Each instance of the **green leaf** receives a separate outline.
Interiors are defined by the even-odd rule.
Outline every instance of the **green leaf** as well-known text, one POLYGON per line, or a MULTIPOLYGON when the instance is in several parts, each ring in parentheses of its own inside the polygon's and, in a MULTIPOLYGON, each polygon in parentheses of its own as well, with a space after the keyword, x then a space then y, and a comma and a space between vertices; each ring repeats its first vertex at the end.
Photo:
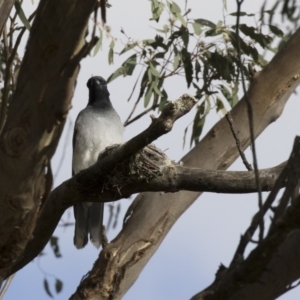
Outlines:
POLYGON ((204 54, 207 56, 207 61, 210 67, 216 70, 217 72, 216 76, 221 79, 224 79, 229 82, 231 81, 231 77, 234 72, 234 68, 232 64, 231 60, 229 60, 227 56, 223 56, 221 51, 221 53, 219 53, 216 49, 213 53, 208 51, 204 54))
POLYGON ((204 19, 195 19, 194 22, 203 26, 209 27, 211 28, 215 28, 216 26, 214 23, 208 20, 204 19))
POLYGON ((195 34, 199 36, 202 32, 202 29, 200 24, 196 23, 192 23, 192 24, 195 34))
POLYGON ((151 20, 156 20, 154 21, 158 22, 161 15, 163 11, 163 4, 157 0, 151 0, 151 6, 152 16, 151 20))
POLYGON ((188 126, 187 126, 184 131, 183 140, 183 148, 184 150, 186 140, 186 136, 188 128, 188 126))
POLYGON ((145 95, 144 102, 144 107, 147 107, 149 104, 153 90, 154 82, 152 82, 152 83, 148 85, 148 88, 145 95))
POLYGON ((179 6, 173 1, 171 5, 171 12, 174 14, 181 13, 181 10, 179 6))
POLYGON ((137 55, 135 54, 131 56, 122 64, 122 66, 121 67, 117 69, 114 73, 111 74, 107 80, 108 83, 112 81, 118 77, 122 75, 125 77, 129 75, 130 76, 131 76, 134 70, 136 65, 136 61, 137 55))
POLYGON ((216 98, 217 112, 221 111, 223 114, 227 112, 226 111, 225 107, 221 98, 217 96, 216 98))
POLYGON ((186 29, 185 29, 182 34, 181 37, 183 41, 185 48, 188 48, 189 40, 189 31, 186 29))
POLYGON ((114 54, 113 49, 110 48, 109 50, 108 57, 108 61, 109 65, 113 64, 113 60, 114 54))
POLYGON ((115 45, 115 43, 113 39, 112 39, 110 44, 109 47, 111 49, 113 49, 115 45))
POLYGON ((163 89, 162 91, 162 95, 160 99, 159 106, 159 111, 162 111, 168 99, 168 95, 166 91, 163 89))
POLYGON ((167 44, 166 46, 163 42, 164 42, 164 41, 163 37, 162 37, 158 35, 155 36, 155 41, 151 43, 149 43, 149 47, 150 46, 154 49, 158 49, 156 48, 161 47, 165 50, 168 50, 167 44))
POLYGON ((20 0, 16 0, 14 6, 15 4, 15 8, 18 15, 20 19, 28 31, 32 30, 31 29, 31 26, 29 22, 24 13, 23 9, 22 9, 20 0))
POLYGON ((246 24, 241 24, 239 28, 245 35, 250 37, 252 39, 258 43, 264 48, 272 41, 272 38, 270 36, 259 33, 257 33, 255 28, 251 26, 247 26, 246 24))
POLYGON ((45 277, 43 282, 44 288, 49 297, 53 298, 53 296, 50 290, 49 285, 49 284, 46 278, 45 277))
POLYGON ((115 43, 113 39, 112 39, 110 44, 109 46, 110 50, 109 48, 108 59, 109 66, 111 64, 113 64, 114 53, 113 48, 114 50, 115 43))
POLYGON ((50 239, 50 245, 54 253, 55 257, 59 258, 63 256, 61 254, 60 251, 58 241, 58 237, 54 236, 53 235, 50 239))
POLYGON ((203 102, 198 108, 194 119, 191 138, 190 144, 190 148, 192 146, 193 142, 196 144, 199 142, 199 139, 202 132, 205 121, 206 114, 205 113, 205 102, 203 102))
POLYGON ((173 68, 175 70, 177 69, 180 64, 180 58, 181 60, 180 53, 177 52, 174 57, 173 68))
POLYGON ((144 95, 144 92, 147 85, 149 81, 148 76, 148 72, 150 68, 148 67, 144 73, 143 77, 142 78, 140 86, 139 99, 144 95))
POLYGON ((182 56, 183 65, 184 67, 186 80, 187 82, 187 86, 190 87, 191 81, 192 83, 193 75, 193 66, 191 60, 191 55, 187 50, 186 48, 183 48, 181 52, 182 56))
POLYGON ((94 48, 93 55, 94 57, 97 54, 100 49, 101 49, 102 45, 103 34, 101 28, 99 28, 99 38, 94 48))
POLYGON ((195 77, 198 82, 199 80, 198 74, 200 73, 201 69, 201 67, 199 62, 196 58, 195 65, 195 77))
POLYGON ((249 16, 247 17, 251 16, 251 17, 255 15, 251 13, 252 14, 248 14, 245 12, 240 12, 238 15, 238 12, 233 12, 235 13, 231 13, 228 15, 234 16, 238 16, 239 14, 240 17, 245 16, 249 16))
POLYGON ((272 33, 279 37, 283 37, 284 34, 282 30, 277 27, 273 25, 269 25, 269 27, 272 33))
POLYGON ((153 75, 151 71, 150 66, 149 67, 147 70, 148 80, 150 82, 152 82, 152 75, 153 75))
POLYGON ((224 96, 230 105, 232 108, 233 106, 232 107, 233 102, 233 98, 231 93, 228 88, 223 85, 220 85, 220 90, 221 92, 224 96))
POLYGON ((181 22, 182 26, 187 27, 187 25, 186 21, 180 13, 177 13, 176 16, 180 22, 181 22))
POLYGON ((138 43, 128 43, 120 53, 120 55, 134 48, 137 44, 138 43))
POLYGON ((142 40, 143 44, 145 45, 149 45, 153 43, 154 42, 156 41, 153 39, 144 39, 146 40, 142 40))
POLYGON ((159 72, 157 70, 150 61, 149 67, 150 66, 151 73, 156 77, 159 78, 160 76, 159 72))
POLYGON ((162 92, 158 89, 157 85, 154 85, 153 87, 154 91, 158 96, 163 97, 163 96, 162 92))
POLYGON ((63 282, 60 280, 56 278, 55 287, 56 293, 60 293, 62 290, 63 286, 63 282))
POLYGON ((164 58, 165 54, 165 52, 160 52, 156 53, 153 57, 154 58, 164 58))

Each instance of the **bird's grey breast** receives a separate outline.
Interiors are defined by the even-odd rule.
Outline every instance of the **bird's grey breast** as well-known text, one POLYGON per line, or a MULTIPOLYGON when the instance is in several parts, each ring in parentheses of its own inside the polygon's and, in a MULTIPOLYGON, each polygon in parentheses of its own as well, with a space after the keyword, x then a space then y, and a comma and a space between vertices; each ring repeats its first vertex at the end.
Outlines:
POLYGON ((73 156, 73 160, 72 165, 74 173, 76 173, 90 166, 96 162, 99 154, 101 152, 107 147, 113 144, 118 144, 123 142, 123 134, 124 128, 118 115, 113 108, 103 110, 88 106, 83 110, 81 111, 77 118, 75 126, 75 130, 73 156))

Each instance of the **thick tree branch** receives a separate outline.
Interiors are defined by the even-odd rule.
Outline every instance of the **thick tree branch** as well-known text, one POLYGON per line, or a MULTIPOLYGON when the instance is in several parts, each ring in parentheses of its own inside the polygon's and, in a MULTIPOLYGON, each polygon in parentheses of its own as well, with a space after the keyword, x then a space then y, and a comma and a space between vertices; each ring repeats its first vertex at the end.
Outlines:
MULTIPOLYGON (((300 248, 299 244, 300 236, 300 198, 299 189, 295 199, 295 189, 298 185, 300 181, 300 137, 296 137, 294 148, 289 160, 283 172, 286 185, 285 191, 279 202, 284 202, 288 199, 289 206, 283 213, 279 219, 272 219, 272 226, 264 240, 255 248, 245 260, 241 256, 239 261, 225 270, 217 274, 215 282, 209 287, 191 299, 195 300, 233 299, 235 300, 242 299, 244 300, 249 299, 273 300, 285 292, 288 286, 296 280, 300 278, 300 271, 298 262, 300 255, 300 248), (209 297, 204 295, 209 293, 209 297)), ((275 187, 275 197, 280 191, 275 187)), ((283 178, 278 178, 279 184, 281 184, 283 178)), ((271 194, 273 190, 268 197, 273 197, 271 194)))
MULTIPOLYGON (((200 193, 182 191, 174 194, 148 193, 142 193, 134 201, 131 207, 130 215, 118 236, 103 249, 88 277, 81 283, 72 299, 82 299, 83 293, 88 296, 84 299, 120 299, 133 284, 148 261, 157 249, 175 222, 188 207, 199 197, 200 193), (101 287, 100 295, 95 298, 93 291, 96 285, 101 287)), ((263 130, 280 116, 285 105, 291 94, 300 83, 300 62, 299 58, 300 40, 300 28, 295 33, 261 73, 252 80, 248 93, 248 97, 252 105, 254 121, 254 134, 256 138, 263 130)), ((213 170, 228 168, 239 155, 236 145, 227 121, 224 117, 210 131, 183 159, 184 165, 213 170)), ((250 142, 249 128, 247 118, 247 106, 244 98, 230 111, 236 128, 239 130, 239 138, 242 150, 248 147, 250 142)))
MULTIPOLYGON (((39 254, 50 238, 65 209, 80 201, 91 202, 108 202, 118 200, 139 192, 152 191, 174 192, 180 190, 201 191, 225 193, 249 193, 257 191, 254 178, 254 173, 246 171, 242 172, 214 171, 185 167, 174 163, 161 151, 151 145, 139 152, 133 157, 127 158, 127 149, 137 150, 139 146, 134 138, 121 146, 110 148, 99 156, 98 162, 93 166, 79 173, 53 190, 39 217, 33 238, 29 243, 22 260, 13 268, 12 273, 24 266, 39 254), (107 169, 114 170, 108 173, 107 169)), ((163 111, 162 115, 152 123, 148 129, 138 136, 141 141, 149 141, 152 134, 152 141, 159 134, 163 134, 165 130, 161 130, 167 111, 163 111), (152 132, 157 132, 154 137, 152 132)), ((263 189, 268 192, 273 186, 285 163, 273 168, 260 171, 263 189)), ((182 106, 177 103, 187 100, 191 103, 190 110, 194 102, 190 102, 191 98, 186 96, 176 101, 177 110, 182 106)), ((165 120, 169 127, 174 122, 167 118, 165 120)), ((166 106, 165 110, 169 110, 169 106, 166 106)))
POLYGON ((47 167, 56 148, 62 131, 73 94, 79 67, 79 63, 83 56, 87 54, 88 47, 82 47, 89 17, 95 6, 97 0, 87 0, 83 2, 78 0, 41 0, 38 7, 36 16, 32 26, 29 39, 18 77, 16 90, 11 100, 7 115, 7 120, 1 136, 0 161, 0 278, 6 275, 8 269, 19 258, 32 234, 38 214, 41 200, 47 198, 48 188, 51 184, 51 172, 47 167))
MULTIPOLYGON (((120 195, 120 187, 113 188, 112 191, 104 192, 105 188, 99 182, 105 180, 107 174, 111 173, 111 170, 115 170, 122 161, 129 160, 131 156, 162 135, 170 131, 177 119, 188 113, 197 102, 196 99, 186 94, 174 102, 169 102, 164 108, 161 114, 158 118, 152 118, 152 122, 147 129, 129 141, 118 147, 110 147, 110 156, 105 151, 99 158, 97 163, 88 169, 81 172, 54 190, 40 213, 34 233, 33 232, 34 239, 29 242, 23 255, 23 259, 13 267, 9 273, 13 273, 25 265, 39 254, 48 241, 56 227, 65 209, 76 203, 83 200, 92 202, 97 201, 100 197, 102 202, 113 201, 122 198, 126 195, 126 187, 120 195)), ((135 185, 129 184, 127 190, 128 196, 137 191, 135 185)), ((107 186, 107 181, 103 184, 107 186)))
POLYGON ((0 33, 2 33, 3 28, 7 20, 11 10, 14 4, 15 0, 0 0, 0 33))

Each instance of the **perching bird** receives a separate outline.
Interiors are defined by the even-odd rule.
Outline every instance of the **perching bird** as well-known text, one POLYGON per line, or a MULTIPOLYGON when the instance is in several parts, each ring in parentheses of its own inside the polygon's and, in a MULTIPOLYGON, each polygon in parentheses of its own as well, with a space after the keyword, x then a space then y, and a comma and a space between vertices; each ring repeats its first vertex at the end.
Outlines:
MULTIPOLYGON (((89 91, 89 98, 87 107, 80 112, 76 120, 73 137, 73 148, 72 171, 73 175, 84 169, 92 165, 97 161, 99 153, 103 151, 107 147, 114 144, 122 143, 123 139, 123 132, 124 128, 117 113, 113 107, 110 99, 106 81, 100 76, 90 77, 87 84, 89 91)), ((84 247, 88 241, 88 234, 90 234, 90 239, 97 248, 101 245, 101 232, 103 220, 103 215, 104 203, 87 203, 79 203, 74 206, 75 224, 74 245, 79 249, 84 247)))

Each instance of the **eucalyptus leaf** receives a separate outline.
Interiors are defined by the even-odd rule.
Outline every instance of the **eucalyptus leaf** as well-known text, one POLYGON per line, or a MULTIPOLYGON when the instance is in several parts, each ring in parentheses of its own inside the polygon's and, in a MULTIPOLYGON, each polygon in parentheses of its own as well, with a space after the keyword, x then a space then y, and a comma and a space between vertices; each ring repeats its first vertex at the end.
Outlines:
POLYGON ((193 24, 192 22, 192 24, 195 34, 199 36, 202 32, 202 29, 200 24, 194 22, 193 24))
POLYGON ((28 31, 32 30, 31 29, 31 26, 27 18, 26 17, 22 8, 20 0, 16 0, 14 6, 15 4, 15 8, 18 15, 20 19, 28 31))
POLYGON ((217 26, 212 22, 211 21, 204 19, 195 19, 194 22, 203 26, 206 26, 211 28, 215 28, 217 26))
POLYGON ((138 43, 128 43, 123 49, 120 53, 120 55, 127 52, 128 51, 134 48, 137 44, 138 43))
POLYGON ((53 296, 50 290, 49 284, 47 279, 45 277, 43 282, 44 288, 46 292, 49 297, 53 298, 53 296))
POLYGON ((99 37, 97 42, 94 48, 93 55, 94 56, 96 55, 101 48, 102 47, 103 33, 100 27, 99 29, 99 37))
POLYGON ((56 278, 55 287, 56 293, 60 293, 62 290, 63 286, 63 282, 60 280, 56 278))

